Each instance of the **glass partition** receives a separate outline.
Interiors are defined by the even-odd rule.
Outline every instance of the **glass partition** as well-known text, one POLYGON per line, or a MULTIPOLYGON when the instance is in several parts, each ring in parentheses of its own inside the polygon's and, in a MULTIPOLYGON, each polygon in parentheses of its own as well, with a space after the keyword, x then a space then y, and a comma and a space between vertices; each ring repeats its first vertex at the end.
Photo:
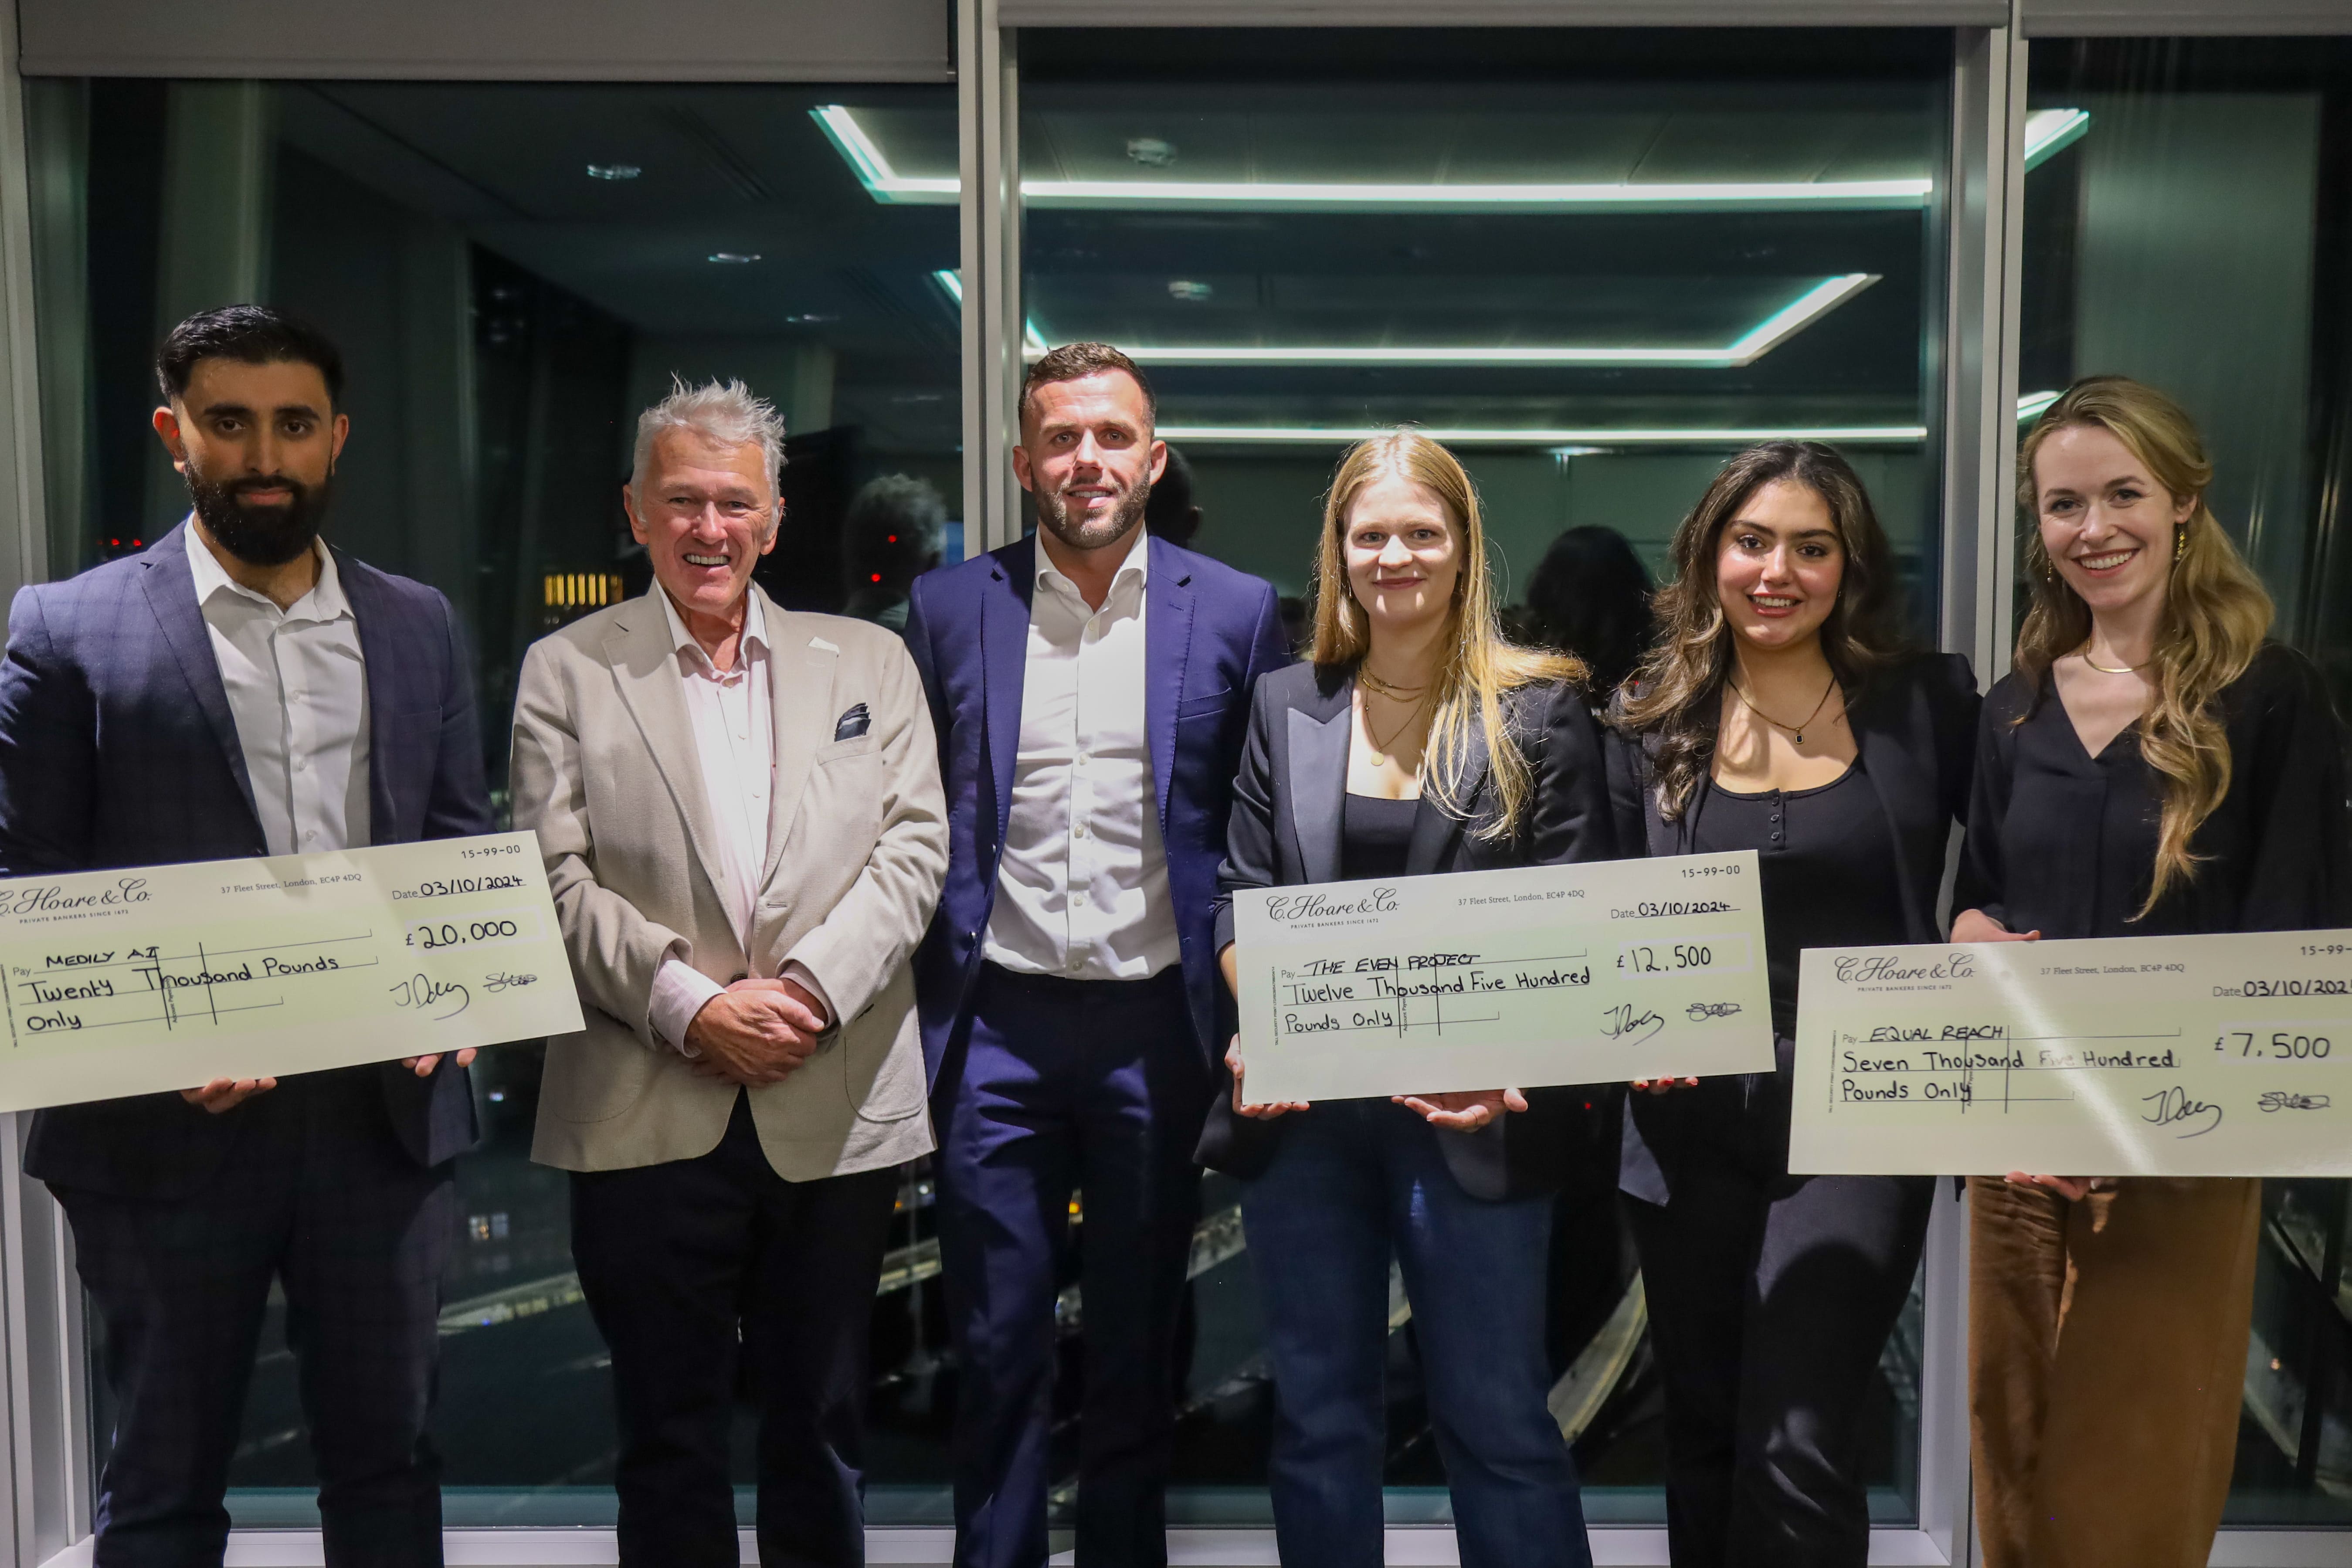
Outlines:
MULTIPOLYGON (((2352 321, 2342 282, 2352 271, 2352 39, 2215 38, 2037 39, 2031 51, 2020 418, 2039 411, 2076 375, 2130 374, 2178 396, 2201 426, 2214 466, 2213 509, 2261 574, 2279 608, 2273 635, 2307 651, 2328 675, 2341 709, 2352 693, 2352 541, 2347 541, 2347 481, 2352 479, 2352 321)), ((2310 1180, 2268 1182, 2230 1524, 2352 1524, 2352 1299, 2344 1269, 2347 1227, 2346 1184, 2310 1180)))
MULTIPOLYGON (((1192 546, 1270 580, 1303 611, 1322 493, 1341 450, 1361 432, 1414 422, 1460 450, 1484 493, 1490 540, 1522 626, 1545 624, 1526 595, 1536 563, 1564 529, 1614 529, 1657 572, 1671 531, 1728 453, 1760 438, 1807 435, 1840 445, 1866 478, 1894 538, 1919 629, 1932 639, 1939 531, 1934 408, 1950 35, 1903 32, 1025 31, 1019 37, 1023 294, 1027 353, 1078 338, 1113 341, 1145 365, 1161 398, 1161 434, 1189 462, 1201 519, 1192 546)), ((1662 1520, 1660 1405, 1632 1248, 1618 1228, 1613 1152, 1602 1151, 1560 1201, 1554 1243, 1553 1412, 1576 1446, 1595 1523, 1662 1520)), ((1272 1397, 1232 1194, 1212 1179, 1197 1251, 1176 1516, 1205 1523, 1268 1518, 1261 1479, 1272 1397)), ((1449 1508, 1419 1385, 1409 1306, 1392 1288, 1388 1512, 1393 1524, 1445 1522, 1449 1508)), ((1870 1468, 1875 1510, 1889 1522, 1916 1518, 1920 1352, 1917 1302, 1883 1362, 1870 1468)), ((878 205, 925 198, 946 157, 878 115, 840 126, 845 153, 878 205)))
MULTIPOLYGON (((650 581, 619 505, 635 414, 678 376, 739 376, 783 411, 790 433, 782 542, 762 564, 761 583, 788 607, 882 612, 878 563, 843 534, 847 504, 875 479, 905 474, 939 490, 949 518, 961 517, 958 317, 935 279, 958 258, 954 205, 877 206, 841 162, 819 114, 832 105, 884 117, 915 141, 954 141, 951 88, 535 86, 55 79, 26 82, 50 557, 57 576, 148 546, 183 515, 187 498, 146 423, 156 400, 151 359, 162 331, 194 310, 246 299, 286 306, 318 321, 343 348, 352 429, 326 532, 355 555, 446 592, 473 638, 486 752, 501 803, 515 669, 532 639, 650 581)), ((529 1161, 539 1056, 520 1046, 484 1053, 474 1073, 486 1142, 459 1164, 461 1232, 446 1292, 439 1420, 450 1524, 611 1523, 614 1434, 604 1354, 570 1268, 565 1177, 529 1161)), ((928 1190, 913 1172, 902 1191, 902 1239, 877 1303, 876 1377, 887 1428, 877 1466, 886 1480, 924 1484, 944 1475, 932 1349, 941 1338, 924 1246, 928 1190)), ((270 1324, 232 1473, 234 1518, 245 1526, 312 1522, 311 1469, 281 1327, 270 1324)), ((101 1445, 111 1420, 100 1386, 91 1425, 101 1445)))

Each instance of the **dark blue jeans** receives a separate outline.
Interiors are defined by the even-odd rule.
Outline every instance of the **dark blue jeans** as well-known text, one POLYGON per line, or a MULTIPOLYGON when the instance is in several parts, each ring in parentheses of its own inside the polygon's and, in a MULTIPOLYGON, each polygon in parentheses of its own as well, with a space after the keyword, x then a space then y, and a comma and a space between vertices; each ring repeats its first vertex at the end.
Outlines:
POLYGON ((1568 1447, 1548 1411, 1544 1310, 1549 1198, 1489 1203, 1465 1195, 1446 1168, 1436 1133, 1412 1112, 1382 1100, 1329 1101, 1286 1118, 1274 1163, 1244 1191, 1242 1206, 1249 1251, 1260 1285, 1278 1396, 1270 1478, 1280 1557, 1287 1568, 1377 1568, 1382 1561, 1388 1270, 1392 1254, 1401 1268, 1426 1376, 1430 1415, 1450 1483, 1460 1559, 1465 1568, 1588 1568, 1590 1558, 1577 1476, 1568 1447))

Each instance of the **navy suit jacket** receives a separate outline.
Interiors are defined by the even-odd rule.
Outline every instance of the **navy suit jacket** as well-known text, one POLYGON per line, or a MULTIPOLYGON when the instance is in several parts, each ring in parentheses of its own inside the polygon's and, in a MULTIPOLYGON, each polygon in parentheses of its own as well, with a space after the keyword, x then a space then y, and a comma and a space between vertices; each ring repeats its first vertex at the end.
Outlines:
MULTIPOLYGON (((915 580, 905 636, 918 665, 937 729, 950 822, 950 864, 942 899, 915 963, 927 1068, 934 1086, 978 973, 1009 818, 1020 735, 1037 548, 1032 537, 915 580)), ((1256 679, 1290 661, 1274 587, 1215 561, 1150 537, 1146 594, 1146 715, 1157 803, 1190 1008, 1206 1063, 1221 1055, 1220 1005, 1224 987, 1217 973, 1212 912, 1234 782, 1256 679)))
MULTIPOLYGON (((239 742, 186 558, 184 522, 142 554, 111 562, 68 581, 23 588, 13 605, 0 681, 0 876, 16 877, 263 856, 268 852, 239 742)), ((369 706, 372 843, 388 844, 491 831, 468 663, 449 604, 436 589, 368 567, 338 551, 335 558, 362 645, 369 706)), ((50 1109, 36 1115, 26 1154, 26 1173, 55 1184, 133 1196, 183 1194, 208 1180, 240 1134, 238 1112, 213 1114, 168 1093, 50 1109)), ((420 1163, 436 1165, 473 1143, 476 1129, 467 1075, 447 1059, 428 1080, 389 1063, 379 1068, 394 1131, 420 1163)))

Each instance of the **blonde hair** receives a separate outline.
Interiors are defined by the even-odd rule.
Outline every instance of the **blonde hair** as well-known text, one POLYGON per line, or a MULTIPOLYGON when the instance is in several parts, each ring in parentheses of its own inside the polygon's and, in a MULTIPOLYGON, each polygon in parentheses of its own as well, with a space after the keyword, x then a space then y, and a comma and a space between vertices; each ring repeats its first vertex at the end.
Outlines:
POLYGON ((2101 428, 2116 437, 2175 503, 2193 499, 2191 515, 2178 528, 2153 657, 2157 689, 2152 703, 2137 721, 2142 755, 2162 780, 2163 803, 2150 890, 2133 920, 2145 917, 2177 879, 2193 879, 2197 859, 2189 847, 2195 833, 2227 795, 2233 769, 2227 735, 2213 699, 2245 672, 2269 633, 2273 604, 2204 500, 2213 473, 2196 426, 2184 409, 2163 393, 2123 376, 2101 375, 2077 381, 2041 416, 2020 446, 2017 497, 2027 528, 2023 558, 2033 598, 2016 645, 2014 668, 2041 692, 2053 663, 2085 645, 2093 627, 2089 607, 2055 571, 2041 538, 2034 459, 2042 443, 2061 429, 2101 428))
POLYGON ((1474 733, 1484 733, 1501 810, 1475 836, 1497 839, 1516 831, 1532 790, 1532 767, 1502 718, 1503 694, 1536 683, 1584 680, 1585 668, 1573 657, 1515 646, 1504 638, 1496 617, 1478 494, 1466 471, 1450 451, 1417 430, 1402 428, 1357 444, 1342 459, 1327 497, 1318 552, 1312 660, 1318 667, 1356 668, 1370 647, 1370 620, 1349 584, 1344 546, 1349 513, 1362 492, 1378 479, 1391 476, 1425 488, 1436 496, 1461 534, 1462 554, 1439 665, 1432 673, 1434 705, 1423 769, 1424 791, 1449 815, 1469 819, 1475 781, 1462 777, 1474 733))

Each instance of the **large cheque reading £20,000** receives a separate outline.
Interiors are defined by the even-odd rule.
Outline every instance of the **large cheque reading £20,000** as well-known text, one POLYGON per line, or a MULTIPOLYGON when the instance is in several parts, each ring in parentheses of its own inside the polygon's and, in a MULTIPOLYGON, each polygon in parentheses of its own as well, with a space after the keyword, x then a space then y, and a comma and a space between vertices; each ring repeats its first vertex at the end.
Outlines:
POLYGON ((1256 1102, 1355 1098, 1770 1070, 1773 1056, 1756 856, 1742 853, 1547 866, 1241 891, 1234 896, 1241 1046, 1247 1099, 1256 1102))
POLYGON ((205 862, 0 881, 0 973, 9 1048, 0 1063, 0 1111, 197 1087, 212 1079, 278 1076, 577 1031, 583 1021, 534 836, 516 833, 263 859, 205 862))

